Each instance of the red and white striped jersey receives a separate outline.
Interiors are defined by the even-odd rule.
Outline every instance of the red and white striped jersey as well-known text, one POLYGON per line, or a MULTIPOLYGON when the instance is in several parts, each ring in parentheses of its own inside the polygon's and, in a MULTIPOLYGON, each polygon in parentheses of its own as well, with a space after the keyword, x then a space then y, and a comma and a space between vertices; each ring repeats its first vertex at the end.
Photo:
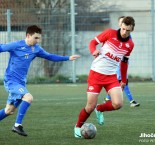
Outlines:
MULTIPOLYGON (((129 57, 132 50, 133 50, 134 44, 131 38, 130 37, 124 41, 119 39, 119 30, 108 29, 108 30, 102 32, 102 33, 95 37, 95 40, 99 43, 97 44, 102 43, 103 45, 100 49, 101 53, 98 57, 94 59, 91 66, 91 70, 93 70, 99 73, 104 74, 110 75, 112 74, 116 74, 116 71, 117 67, 123 56, 129 57)), ((91 49, 95 49, 93 48, 91 48, 91 45, 90 47, 90 52, 91 50, 91 49)))

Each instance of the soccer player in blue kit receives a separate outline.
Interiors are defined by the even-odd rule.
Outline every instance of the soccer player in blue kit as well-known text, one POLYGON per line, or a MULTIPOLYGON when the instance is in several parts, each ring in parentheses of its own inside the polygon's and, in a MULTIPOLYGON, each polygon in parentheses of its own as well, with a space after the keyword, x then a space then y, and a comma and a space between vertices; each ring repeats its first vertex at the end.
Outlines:
MULTIPOLYGON (((140 103, 136 102, 133 98, 133 97, 128 85, 128 73, 127 76, 127 82, 124 88, 124 91, 127 97, 130 102, 130 107, 139 107, 140 105, 140 103)), ((120 63, 118 67, 117 66, 117 71, 116 72, 118 81, 121 82, 121 78, 120 67, 120 63)), ((108 94, 105 99, 105 101, 107 101, 111 100, 110 96, 108 94)))
POLYGON ((33 97, 29 92, 26 87, 26 78, 30 64, 35 57, 40 57, 46 59, 50 61, 56 61, 54 62, 63 61, 74 60, 80 57, 79 55, 66 56, 62 56, 53 54, 51 54, 45 51, 38 43, 41 37, 42 31, 42 29, 35 25, 32 25, 27 28, 26 32, 26 36, 25 40, 22 40, 5 44, 1 44, 0 47, 0 53, 3 52, 8 52, 10 53, 10 57, 7 69, 6 70, 4 77, 4 84, 5 88, 8 92, 9 93, 7 103, 5 108, 0 110, 0 121, 9 116, 13 114, 17 107, 19 106, 19 107, 16 119, 15 124, 12 129, 13 132, 18 133, 18 134, 23 136, 27 136, 27 134, 23 129, 22 122, 25 115, 33 100, 33 97))

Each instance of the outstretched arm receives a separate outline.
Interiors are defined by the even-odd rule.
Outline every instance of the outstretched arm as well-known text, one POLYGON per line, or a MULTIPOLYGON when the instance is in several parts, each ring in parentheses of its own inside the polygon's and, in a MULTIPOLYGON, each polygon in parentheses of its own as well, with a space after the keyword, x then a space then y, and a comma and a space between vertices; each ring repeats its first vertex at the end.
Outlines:
POLYGON ((37 55, 37 57, 39 57, 44 58, 48 60, 57 62, 60 61, 66 61, 71 60, 71 61, 76 59, 80 57, 79 55, 65 56, 58 55, 49 53, 50 52, 47 52, 43 49, 41 49, 37 55))
POLYGON ((11 43, 1 44, 0 45, 0 53, 3 52, 11 51, 15 49, 17 46, 18 48, 18 44, 15 42, 9 42, 11 43))

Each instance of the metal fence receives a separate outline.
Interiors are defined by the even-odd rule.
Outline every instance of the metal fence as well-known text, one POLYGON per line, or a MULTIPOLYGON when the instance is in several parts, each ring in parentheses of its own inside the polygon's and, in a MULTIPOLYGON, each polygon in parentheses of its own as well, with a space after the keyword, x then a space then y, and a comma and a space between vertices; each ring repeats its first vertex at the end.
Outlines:
MULTIPOLYGON (((25 30, 28 25, 35 24, 39 25, 43 28, 43 32, 41 44, 42 47, 49 52, 62 55, 70 55, 74 52, 81 55, 81 58, 74 62, 51 62, 38 58, 35 59, 31 65, 28 76, 29 78, 40 77, 51 77, 56 75, 61 74, 65 76, 70 77, 74 80, 75 75, 87 75, 89 71, 91 63, 93 59, 88 50, 88 45, 90 40, 100 33, 105 29, 110 27, 116 29, 118 29, 117 21, 119 16, 126 15, 124 16, 130 15, 134 17, 136 22, 135 31, 131 34, 132 38, 135 43, 135 47, 133 52, 131 56, 129 68, 129 75, 133 76, 137 76, 145 78, 151 78, 155 81, 155 74, 154 57, 155 53, 154 48, 154 4, 154 0, 131 0, 130 2, 126 0, 119 0, 121 1, 113 0, 110 1, 106 0, 84 0, 35 0, 33 1, 29 0, 25 1, 21 0, 14 0, 14 4, 9 0, 1 0, 0 9, 0 43, 6 43, 12 41, 23 39, 25 38, 25 30), (73 3, 72 8, 71 5, 72 1, 73 3), (74 29, 75 31, 75 37, 74 34, 74 29), (73 10, 73 6, 75 6, 73 10)), ((4 72, 7 66, 9 55, 6 53, 0 53, 0 78, 3 78, 4 72)))

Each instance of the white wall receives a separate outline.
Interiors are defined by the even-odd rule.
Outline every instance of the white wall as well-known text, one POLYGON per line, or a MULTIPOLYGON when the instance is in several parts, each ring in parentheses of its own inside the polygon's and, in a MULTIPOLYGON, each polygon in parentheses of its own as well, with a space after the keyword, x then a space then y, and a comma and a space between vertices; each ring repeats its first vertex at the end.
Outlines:
MULTIPOLYGON (((151 77, 152 75, 152 64, 151 41, 150 36, 152 35, 148 32, 133 32, 132 34, 132 38, 135 43, 135 46, 133 52, 131 53, 129 69, 129 75, 133 76, 146 77, 151 77)), ((78 39, 76 42, 76 53, 81 55, 81 58, 77 60, 76 59, 75 65, 76 63, 76 74, 79 75, 85 74, 87 75, 90 69, 91 63, 93 60, 93 58, 89 52, 88 47, 88 45, 91 39, 95 37, 98 34, 102 32, 79 32, 77 35, 78 39)), ((72 67, 70 62, 66 63, 63 63, 63 66, 60 68, 59 73, 62 74, 71 74, 68 72, 72 72, 72 67)))

